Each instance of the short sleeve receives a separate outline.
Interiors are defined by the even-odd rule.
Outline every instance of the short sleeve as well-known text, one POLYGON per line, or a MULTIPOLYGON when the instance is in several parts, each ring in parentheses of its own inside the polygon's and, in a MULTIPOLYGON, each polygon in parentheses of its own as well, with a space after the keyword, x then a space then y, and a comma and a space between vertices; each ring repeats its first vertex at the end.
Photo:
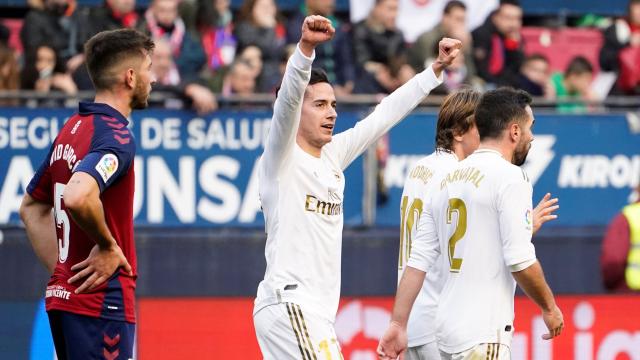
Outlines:
POLYGON ((114 130, 108 127, 100 126, 101 119, 96 119, 96 129, 90 150, 87 155, 83 158, 72 172, 84 172, 92 176, 98 182, 101 193, 114 183, 122 176, 127 173, 132 163, 135 156, 135 144, 132 136, 128 129, 114 130))
POLYGON ((52 151, 54 145, 52 145, 47 155, 43 160, 41 164, 31 180, 30 181, 27 187, 26 192, 38 201, 52 204, 53 203, 51 191, 52 188, 51 183, 51 174, 49 168, 50 159, 52 151))
POLYGON ((427 208, 422 211, 416 232, 411 244, 411 251, 407 266, 417 269, 424 272, 428 271, 430 267, 434 264, 440 252, 436 225, 434 217, 431 211, 427 208))
POLYGON ((511 266, 536 259, 535 249, 531 241, 533 225, 532 192, 532 186, 523 176, 522 178, 506 183, 501 189, 497 206, 498 208, 499 222, 505 265, 511 266))

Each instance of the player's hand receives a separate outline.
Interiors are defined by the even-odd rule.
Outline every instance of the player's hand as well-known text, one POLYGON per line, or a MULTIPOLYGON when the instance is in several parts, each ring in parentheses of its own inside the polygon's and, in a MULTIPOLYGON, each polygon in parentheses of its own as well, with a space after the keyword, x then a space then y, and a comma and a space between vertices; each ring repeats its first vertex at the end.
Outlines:
POLYGON ((82 279, 86 278, 82 284, 75 290, 76 294, 93 290, 108 279, 121 267, 132 276, 132 269, 119 246, 114 244, 113 246, 107 249, 102 249, 96 244, 92 249, 88 257, 83 261, 72 266, 71 271, 80 271, 68 280, 70 284, 82 279))
POLYGON ((563 315, 560 309, 555 305, 554 308, 549 312, 543 311, 543 319, 549 331, 549 333, 542 335, 542 339, 549 340, 560 335, 563 329, 564 325, 563 319, 563 315))
POLYGON ((435 75, 439 77, 440 73, 447 67, 452 64, 454 60, 459 54, 461 50, 462 46, 462 41, 450 38, 443 38, 439 43, 439 53, 437 58, 433 65, 432 64, 435 75))
POLYGON ((557 215, 553 214, 559 207, 558 202, 558 198, 551 199, 551 193, 546 193, 535 208, 533 210, 533 232, 534 234, 540 229, 542 225, 548 221, 556 219, 557 215))
POLYGON ((315 47, 320 43, 328 41, 332 39, 335 33, 335 30, 331 23, 331 21, 324 17, 317 15, 313 15, 305 18, 302 27, 302 33, 300 41, 300 48, 306 56, 311 56, 315 47))
POLYGON ((379 359, 386 360, 404 359, 404 354, 406 350, 408 341, 406 331, 401 325, 394 321, 392 321, 381 339, 377 348, 377 352, 379 359))

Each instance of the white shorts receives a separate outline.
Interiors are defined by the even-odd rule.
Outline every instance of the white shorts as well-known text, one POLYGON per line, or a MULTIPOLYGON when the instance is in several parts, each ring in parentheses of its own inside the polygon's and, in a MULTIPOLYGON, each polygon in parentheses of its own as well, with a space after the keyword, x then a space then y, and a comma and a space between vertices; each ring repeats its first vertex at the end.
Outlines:
POLYGON ((409 347, 406 352, 405 359, 408 360, 441 360, 441 356, 436 341, 432 341, 432 342, 422 345, 414 347, 409 347))
POLYGON ((479 344, 472 348, 462 352, 454 354, 450 354, 440 351, 440 353, 442 360, 511 360, 510 348, 506 345, 498 343, 482 343, 484 344, 479 344))
POLYGON ((303 360, 316 360, 323 359, 344 360, 332 323, 320 317, 308 312, 303 312, 299 305, 291 303, 279 303, 262 308, 254 316, 254 324, 257 338, 264 360, 284 360, 288 359, 303 360))

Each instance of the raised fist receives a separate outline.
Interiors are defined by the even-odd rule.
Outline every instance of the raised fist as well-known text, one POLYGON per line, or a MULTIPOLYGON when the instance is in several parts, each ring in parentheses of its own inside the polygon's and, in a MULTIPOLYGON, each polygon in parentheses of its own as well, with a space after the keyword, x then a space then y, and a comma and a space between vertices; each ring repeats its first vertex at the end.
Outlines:
POLYGON ((302 27, 301 43, 306 43, 314 47, 320 43, 330 40, 335 35, 335 30, 330 22, 327 18, 317 15, 313 15, 305 18, 302 27))
POLYGON ((462 46, 462 41, 450 38, 443 38, 439 43, 439 53, 436 61, 446 67, 447 66, 451 65, 454 60, 459 54, 461 50, 462 46))

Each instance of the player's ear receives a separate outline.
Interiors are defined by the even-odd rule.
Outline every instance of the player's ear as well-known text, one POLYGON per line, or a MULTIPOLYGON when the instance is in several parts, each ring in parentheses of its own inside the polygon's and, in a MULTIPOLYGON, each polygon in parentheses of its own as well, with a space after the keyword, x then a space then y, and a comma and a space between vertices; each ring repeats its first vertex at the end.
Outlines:
POLYGON ((510 134, 511 138, 514 142, 518 142, 519 138, 522 134, 522 130, 517 122, 513 122, 510 126, 510 134))
POLYGON ((125 76, 125 84, 128 88, 133 89, 135 88, 136 74, 134 69, 129 67, 126 71, 125 76))

